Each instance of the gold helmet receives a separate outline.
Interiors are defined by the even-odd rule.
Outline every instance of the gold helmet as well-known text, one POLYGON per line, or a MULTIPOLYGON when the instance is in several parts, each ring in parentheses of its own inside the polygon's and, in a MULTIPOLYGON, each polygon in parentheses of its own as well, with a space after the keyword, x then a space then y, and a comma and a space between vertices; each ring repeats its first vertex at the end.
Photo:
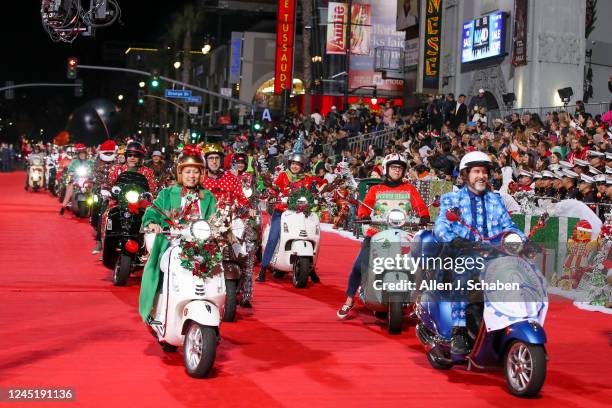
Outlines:
POLYGON ((201 150, 197 145, 186 145, 183 149, 182 153, 179 157, 177 161, 176 170, 176 180, 179 185, 183 184, 181 172, 184 167, 190 166, 199 168, 201 172, 201 175, 203 178, 205 166, 201 150))
POLYGON ((223 160, 224 152, 222 146, 218 143, 208 143, 204 145, 203 151, 204 157, 206 157, 211 154, 219 154, 223 160))

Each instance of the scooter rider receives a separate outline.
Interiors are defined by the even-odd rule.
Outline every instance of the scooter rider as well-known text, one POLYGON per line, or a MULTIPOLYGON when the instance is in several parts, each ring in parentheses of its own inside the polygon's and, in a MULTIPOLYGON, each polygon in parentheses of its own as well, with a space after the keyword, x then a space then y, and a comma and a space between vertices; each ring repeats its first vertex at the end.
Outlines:
MULTIPOLYGON (((250 298, 252 300, 252 280, 253 268, 255 263, 256 253, 256 247, 255 242, 257 238, 257 232, 251 222, 245 222, 246 228, 245 235, 247 242, 247 254, 246 267, 240 283, 240 290, 242 294, 242 298, 240 303, 242 307, 251 308, 250 298)), ((255 201, 255 196, 256 188, 255 183, 256 179, 255 172, 247 172, 248 158, 247 154, 241 151, 236 151, 233 155, 231 160, 232 166, 232 172, 240 182, 243 187, 250 188, 253 194, 249 199, 252 205, 255 201)))
POLYGON ((99 192, 100 196, 104 198, 99 205, 96 227, 96 245, 91 254, 96 254, 100 252, 102 247, 101 240, 101 228, 102 216, 107 208, 108 204, 108 197, 110 197, 110 190, 112 186, 110 180, 110 176, 111 170, 114 165, 117 155, 117 145, 115 141, 110 139, 103 142, 98 149, 98 155, 94 165, 94 192, 99 192))
MULTIPOLYGON (((448 193, 442 196, 439 214, 433 230, 435 237, 439 242, 450 243, 451 248, 457 248, 466 242, 480 240, 468 227, 458 222, 451 222, 443 215, 452 208, 459 208, 464 222, 476 229, 483 238, 489 238, 509 230, 517 233, 526 241, 525 236, 512 221, 500 195, 492 192, 489 183, 490 171, 492 167, 492 162, 488 155, 482 152, 475 151, 465 155, 460 162, 459 170, 462 177, 465 182, 465 186, 456 192, 448 193)), ((466 311, 465 291, 458 290, 452 303, 452 311, 453 327, 451 345, 451 354, 458 355, 464 355, 468 353, 466 326, 466 311)), ((460 280, 463 276, 455 274, 454 279, 460 280)))
POLYGON ((26 175, 25 190, 27 191, 29 187, 29 168, 36 163, 42 166, 45 162, 45 158, 44 154, 41 150, 39 145, 35 144, 33 147, 33 151, 28 155, 27 162, 26 175))
MULTIPOLYGON (((74 178, 74 175, 79 167, 84 166, 87 168, 90 173, 90 175, 93 170, 93 160, 88 159, 88 155, 86 146, 82 144, 76 144, 74 147, 77 157, 76 159, 72 160, 67 170, 68 176, 70 179, 74 178)), ((74 188, 72 183, 68 183, 66 187, 66 191, 64 199, 59 214, 63 215, 68 204, 71 202, 74 188)), ((93 179, 93 174, 91 176, 93 179)))
POLYGON ((206 170, 202 185, 203 187, 212 192, 216 199, 219 207, 225 203, 221 202, 228 200, 232 205, 236 200, 240 206, 250 206, 249 200, 244 196, 241 183, 231 172, 226 172, 222 167, 223 159, 224 155, 222 147, 216 143, 209 143, 204 146, 203 153, 205 158, 206 170))
POLYGON ((153 194, 156 189, 156 184, 153 171, 149 168, 143 165, 143 161, 146 151, 143 145, 137 141, 132 141, 127 144, 125 151, 125 156, 126 164, 117 164, 112 167, 110 171, 110 182, 111 186, 114 185, 120 174, 126 171, 136 171, 144 176, 148 180, 149 191, 153 194))
MULTIPOLYGON (((163 211, 177 210, 185 206, 188 196, 199 198, 193 207, 193 211, 199 211, 202 219, 207 219, 216 212, 216 200, 210 191, 200 187, 203 180, 205 167, 199 147, 187 144, 178 160, 176 171, 177 184, 161 190, 154 204, 163 211)), ((148 260, 143 273, 139 301, 139 314, 146 323, 153 305, 158 286, 160 273, 160 262, 169 245, 167 238, 160 233, 164 224, 164 218, 150 207, 144 214, 142 224, 146 232, 153 232, 157 234, 148 260)))
MULTIPOLYGON (((391 193, 400 198, 405 202, 410 202, 411 210, 415 212, 420 218, 421 224, 426 225, 430 220, 429 211, 423 199, 417 189, 409 183, 402 181, 405 175, 408 167, 408 161, 403 155, 396 153, 391 153, 384 158, 383 165, 383 170, 385 178, 382 184, 372 186, 368 191, 363 202, 358 209, 357 216, 360 219, 366 219, 370 217, 372 211, 383 197, 391 193)), ((341 319, 346 318, 354 305, 354 297, 361 282, 361 270, 362 262, 369 254, 371 237, 377 232, 371 228, 362 242, 361 250, 354 262, 348 281, 348 286, 346 291, 347 297, 345 302, 337 312, 337 316, 341 319)))
MULTIPOLYGON (((308 162, 308 157, 303 153, 295 152, 290 155, 288 161, 290 167, 279 174, 272 187, 279 193, 287 197, 293 191, 303 187, 309 190, 316 180, 311 176, 305 172, 305 167, 308 162)), ((270 226, 268 238, 262 259, 259 273, 256 282, 265 282, 265 273, 271 260, 277 245, 280 238, 280 229, 281 215, 287 208, 287 204, 279 202, 275 207, 270 222, 270 226)), ((310 275, 312 282, 317 283, 321 282, 318 276, 313 269, 310 275)))

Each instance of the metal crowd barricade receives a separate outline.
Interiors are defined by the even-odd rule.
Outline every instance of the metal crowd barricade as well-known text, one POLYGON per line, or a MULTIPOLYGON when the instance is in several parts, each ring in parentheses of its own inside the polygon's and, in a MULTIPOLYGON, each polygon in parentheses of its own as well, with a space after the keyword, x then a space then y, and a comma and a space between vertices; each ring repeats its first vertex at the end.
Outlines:
MULTIPOLYGON (((612 204, 606 203, 582 202, 587 206, 594 210, 595 214, 599 217, 601 212, 604 211, 604 212, 608 211, 612 208, 612 204)), ((538 196, 534 195, 532 200, 549 200, 555 203, 560 201, 558 198, 554 197, 538 196)))
MULTIPOLYGON (((567 106, 539 107, 514 108, 512 109, 500 109, 501 116, 505 117, 514 113, 521 115, 527 112, 532 113, 537 113, 543 121, 545 115, 549 112, 557 112, 566 111, 572 113, 576 111, 576 105, 569 105, 567 106)), ((602 115, 609 110, 609 102, 601 102, 597 103, 585 103, 585 111, 595 116, 598 115, 602 115)))
POLYGON ((370 145, 383 149, 390 139, 398 135, 404 128, 398 127, 359 135, 348 138, 348 147, 351 152, 357 152, 366 151, 370 145))

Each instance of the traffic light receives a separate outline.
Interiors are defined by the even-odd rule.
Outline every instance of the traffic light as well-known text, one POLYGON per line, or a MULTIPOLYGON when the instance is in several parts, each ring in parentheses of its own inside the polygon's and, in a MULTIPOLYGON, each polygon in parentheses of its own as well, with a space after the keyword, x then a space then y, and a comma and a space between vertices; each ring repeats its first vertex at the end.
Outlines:
POLYGON ((70 57, 67 61, 67 78, 70 79, 76 79, 77 75, 78 59, 74 57, 70 57))
POLYGON ((252 126, 254 132, 259 132, 262 128, 263 127, 261 122, 257 120, 255 120, 252 126))
POLYGON ((144 98, 145 94, 143 89, 138 89, 137 96, 137 101, 138 105, 144 105, 144 98))
POLYGON ((160 83, 158 77, 156 76, 154 76, 151 81, 150 83, 152 88, 158 88, 160 83))
POLYGON ((190 142, 191 144, 195 144, 199 143, 201 136, 199 132, 193 131, 192 131, 190 135, 190 142))
POLYGON ((75 82, 76 86, 77 85, 74 89, 74 93, 75 97, 82 97, 83 95, 83 82, 81 79, 77 79, 75 82))

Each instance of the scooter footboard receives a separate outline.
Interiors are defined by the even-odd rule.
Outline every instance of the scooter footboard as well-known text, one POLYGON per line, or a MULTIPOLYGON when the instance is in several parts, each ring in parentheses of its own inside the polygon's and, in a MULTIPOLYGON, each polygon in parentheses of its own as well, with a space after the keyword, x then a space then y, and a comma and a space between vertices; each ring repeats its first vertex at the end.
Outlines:
POLYGON ((204 326, 219 327, 220 323, 220 311, 213 303, 201 300, 194 300, 185 305, 183 309, 182 328, 181 334, 185 334, 186 326, 188 321, 194 321, 204 326))
POLYGON ((437 291, 426 291, 421 294, 421 298, 417 305, 417 313, 420 320, 431 330, 437 333, 443 338, 450 339, 452 334, 452 303, 449 301, 450 297, 447 292, 440 293, 437 291))

